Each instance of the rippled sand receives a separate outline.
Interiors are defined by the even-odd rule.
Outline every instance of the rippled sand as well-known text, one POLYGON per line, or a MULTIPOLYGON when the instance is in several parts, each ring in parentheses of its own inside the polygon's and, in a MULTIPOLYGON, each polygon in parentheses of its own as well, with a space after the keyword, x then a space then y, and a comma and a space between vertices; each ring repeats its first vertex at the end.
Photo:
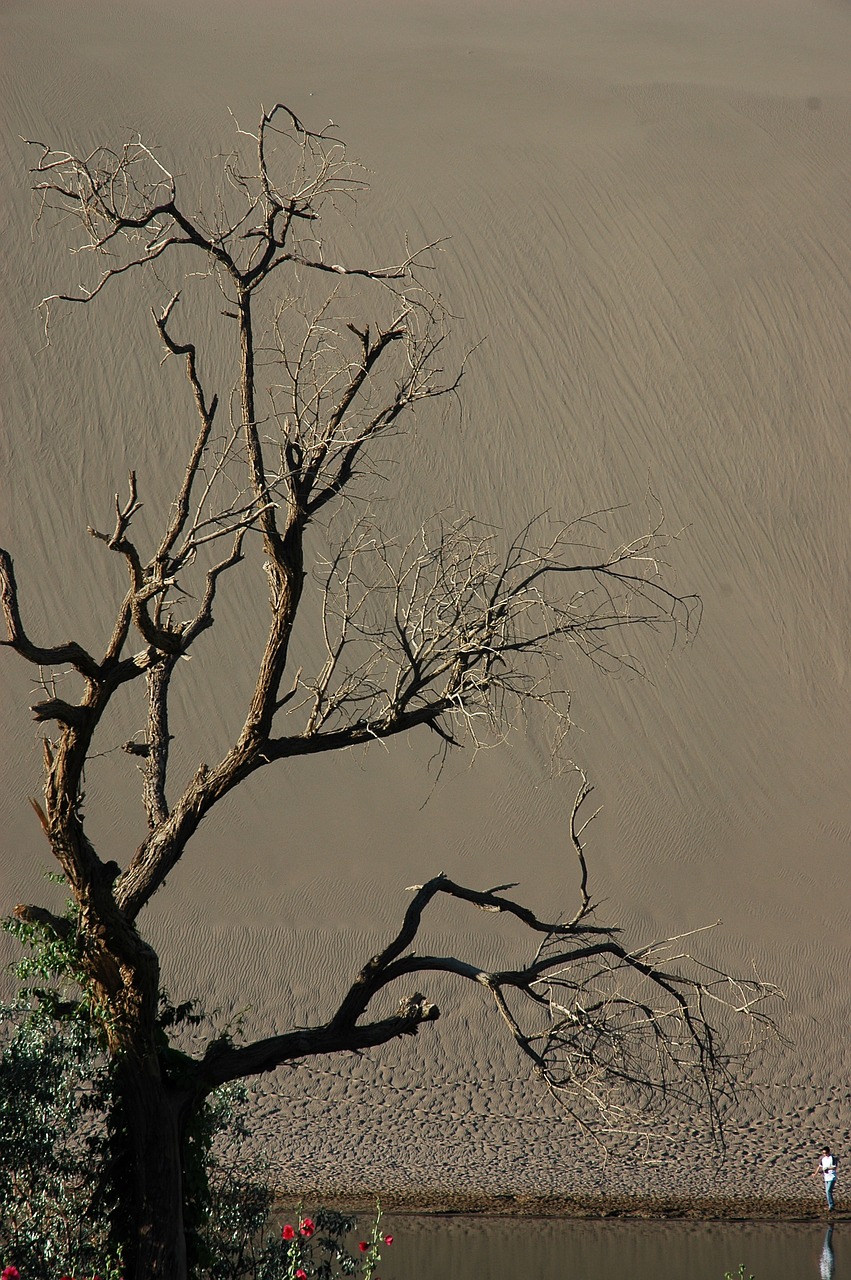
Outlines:
MULTIPOLYGON (((851 811, 849 795, 849 415, 851 411, 851 9, 834 2, 648 3, 377 3, 138 3, 133 10, 86 0, 31 0, 2 10, 4 335, 0 537, 16 556, 28 625, 43 639, 103 640, 97 621, 119 582, 84 527, 109 520, 113 494, 134 465, 152 518, 177 474, 181 395, 128 291, 61 322, 46 353, 33 304, 73 278, 61 235, 32 237, 23 136, 84 144, 137 129, 190 170, 231 141, 229 107, 243 123, 280 98, 317 126, 331 116, 374 177, 353 242, 391 258, 402 239, 449 237, 441 257, 442 289, 456 316, 459 350, 485 337, 464 384, 464 419, 425 418, 393 483, 401 513, 458 505, 510 529, 532 514, 632 504, 637 523, 648 484, 683 534, 674 556, 678 584, 704 598, 703 626, 692 646, 648 648, 648 680, 604 680, 575 660, 572 755, 590 772, 604 806, 589 847, 596 894, 638 939, 724 920, 707 946, 724 959, 756 967, 785 990, 784 1029, 795 1042, 780 1054, 765 1107, 743 1106, 723 1169, 708 1154, 650 1169, 617 1165, 618 1189, 819 1196, 807 1175, 825 1139, 841 1151, 851 1138, 847 1064, 851 811)), ((477 887, 517 878, 533 906, 571 905, 574 885, 564 837, 572 783, 553 775, 543 743, 517 729, 501 751, 451 762, 436 786, 428 741, 296 766, 254 781, 207 824, 148 914, 176 998, 193 994, 261 1029, 319 1016, 404 910, 406 886, 442 869, 477 887)), ((463 993, 439 1025, 380 1058, 321 1062, 284 1075, 259 1103, 270 1156, 290 1186, 309 1170, 312 1185, 491 1193, 605 1192, 613 1174, 539 1095, 473 994, 463 993)), ((40 746, 26 713, 31 674, 6 655, 0 681, 4 903, 41 896, 48 852, 25 798, 38 790, 40 746)), ((92 763, 87 783, 94 832, 103 851, 123 861, 141 832, 129 798, 133 761, 115 751, 92 763)), ((187 770, 224 743, 239 718, 240 672, 215 677, 215 707, 181 757, 187 770)), ((488 944, 480 919, 442 911, 428 946, 509 958, 514 939, 488 944)), ((252 590, 246 579, 221 613, 221 652, 249 643, 252 590)), ((189 673, 177 715, 187 719, 215 676, 204 662, 189 673)), ((672 1151, 694 1141, 691 1117, 671 1114, 672 1151)), ((103 751, 126 739, 130 716, 106 732, 103 751)))

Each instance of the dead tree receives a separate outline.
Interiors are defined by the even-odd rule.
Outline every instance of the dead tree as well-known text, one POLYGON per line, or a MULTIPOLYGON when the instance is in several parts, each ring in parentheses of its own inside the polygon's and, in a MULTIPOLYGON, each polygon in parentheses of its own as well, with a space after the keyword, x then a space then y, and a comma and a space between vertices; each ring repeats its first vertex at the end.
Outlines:
POLYGON ((629 543, 601 549, 602 514, 555 528, 539 518, 509 540, 470 517, 437 516, 401 543, 384 536, 360 499, 371 490, 376 443, 400 430, 421 403, 457 394, 463 371, 444 375, 445 313, 429 284, 434 245, 403 253, 388 267, 345 262, 322 238, 322 216, 363 185, 337 137, 312 131, 279 103, 222 163, 215 207, 197 213, 160 157, 139 139, 80 155, 39 144, 33 174, 40 222, 55 214, 81 234, 74 247, 94 272, 78 290, 44 300, 45 322, 60 304, 88 304, 141 273, 205 279, 231 332, 236 385, 211 386, 194 335, 182 331, 179 286, 152 315, 164 355, 181 361, 198 424, 156 545, 140 547, 132 526, 141 502, 135 473, 108 529, 89 530, 126 568, 127 585, 96 652, 73 640, 46 645, 30 635, 10 553, 0 549, 0 584, 8 647, 44 672, 76 672, 31 708, 44 726, 44 801, 35 805, 74 902, 69 917, 21 904, 16 917, 76 946, 76 977, 106 1040, 127 1135, 135 1220, 127 1224, 128 1275, 185 1277, 183 1142, 188 1119, 211 1089, 307 1055, 363 1050, 415 1032, 439 1012, 421 993, 405 994, 394 1016, 370 1019, 370 1003, 385 988, 437 970, 480 984, 543 1081, 588 1120, 587 1104, 611 1113, 637 1094, 698 1086, 711 1101, 732 1076, 706 1009, 716 999, 752 1019, 766 988, 694 969, 666 948, 631 949, 614 929, 593 924, 576 808, 569 828, 581 869, 581 903, 572 920, 542 922, 499 889, 475 892, 439 875, 416 890, 396 938, 367 963, 326 1023, 239 1046, 217 1039, 175 1074, 164 1051, 159 958, 142 931, 140 916, 215 805, 254 773, 291 758, 363 745, 420 729, 437 735, 439 748, 496 742, 520 712, 540 709, 565 726, 570 704, 557 661, 573 647, 601 665, 630 661, 619 649, 625 629, 691 626, 699 602, 671 592, 661 574, 669 537, 658 520, 629 543), (213 625, 217 596, 244 560, 257 556, 268 574, 267 624, 240 730, 220 758, 203 760, 182 788, 172 779, 169 707, 185 659, 213 625), (127 685, 138 692, 139 735, 127 748, 139 770, 148 833, 121 863, 104 860, 88 835, 80 794, 84 770, 117 693, 127 685), (513 971, 493 973, 455 957, 413 955, 411 948, 427 905, 440 894, 526 924, 538 948, 513 971), (316 669, 291 671, 290 641, 306 592, 320 602, 316 669), (258 405, 258 366, 274 361, 274 384, 258 405), (230 396, 231 421, 221 428, 220 404, 230 396))

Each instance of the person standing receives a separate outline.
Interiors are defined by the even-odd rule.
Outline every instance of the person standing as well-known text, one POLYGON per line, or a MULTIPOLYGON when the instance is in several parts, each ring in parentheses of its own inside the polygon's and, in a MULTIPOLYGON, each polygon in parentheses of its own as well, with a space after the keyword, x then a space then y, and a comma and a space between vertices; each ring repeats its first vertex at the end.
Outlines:
POLYGON ((829 1147, 825 1145, 818 1166, 812 1176, 823 1175, 828 1211, 833 1212, 835 1206, 834 1197, 837 1164, 836 1159, 829 1147))

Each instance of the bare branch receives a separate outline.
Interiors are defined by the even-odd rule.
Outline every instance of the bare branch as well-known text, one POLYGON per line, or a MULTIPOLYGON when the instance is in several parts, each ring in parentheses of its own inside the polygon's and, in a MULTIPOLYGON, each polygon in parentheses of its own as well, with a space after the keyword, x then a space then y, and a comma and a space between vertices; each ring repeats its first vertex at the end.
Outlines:
POLYGON ((24 628, 20 615, 17 584, 12 557, 6 549, 0 548, 0 601, 7 626, 8 638, 0 643, 10 647, 32 664, 46 667, 70 664, 86 677, 97 677, 100 669, 94 658, 78 643, 70 642, 50 647, 40 646, 31 641, 24 628))
POLYGON ((72 937, 74 929, 72 923, 68 918, 58 916, 44 908, 39 906, 23 904, 17 904, 14 909, 14 917, 23 923, 33 925, 50 933, 58 939, 66 940, 72 937))
POLYGON ((576 913, 570 922, 571 927, 577 925, 590 910, 591 901, 587 886, 588 880, 588 871, 581 836, 600 811, 599 808, 584 821, 581 827, 577 829, 577 818, 582 805, 593 790, 584 771, 580 770, 581 783, 572 807, 569 825, 570 838, 578 857, 580 868, 580 903, 576 913))
POLYGON ((733 1088, 743 1027, 750 1045, 755 1028, 771 1032, 774 1024, 762 1006, 780 996, 776 988, 757 979, 737 977, 692 960, 681 944, 696 935, 690 932, 630 951, 616 940, 617 929, 591 924, 585 860, 576 815, 592 789, 584 774, 571 815, 571 837, 580 859, 580 906, 569 922, 546 923, 519 903, 502 895, 512 884, 481 892, 466 888, 441 875, 418 887, 396 937, 364 966, 328 1023, 241 1047, 214 1041, 199 1066, 204 1085, 271 1069, 308 1054, 359 1050, 417 1030, 421 1022, 436 1019, 439 1011, 419 994, 404 1002, 396 1018, 360 1023, 375 996, 393 983, 427 972, 442 973, 475 983, 488 992, 518 1048, 553 1095, 601 1141, 607 1132, 651 1126, 655 1115, 675 1097, 705 1108, 713 1131, 721 1137, 721 1099, 733 1088), (453 956, 431 956, 413 950, 427 906, 439 893, 486 910, 510 915, 543 940, 531 962, 510 970, 491 971, 453 956), (731 1031, 736 1033, 731 1050, 726 1039, 731 1031), (709 1004, 717 1011, 714 1019, 707 1014, 709 1004), (509 995, 522 1004, 513 1008, 509 995))
POLYGON ((695 603, 659 586, 656 577, 667 538, 656 529, 642 540, 635 558, 622 548, 613 556, 575 560, 575 526, 560 527, 541 545, 531 540, 535 521, 500 555, 498 532, 465 517, 449 523, 438 517, 403 547, 387 542, 369 521, 358 523, 327 564, 322 589, 326 663, 313 681, 303 680, 306 691, 312 690, 312 707, 302 732, 270 742, 270 754, 280 757, 337 748, 348 736, 349 744, 388 737, 425 723, 454 743, 466 738, 478 747, 501 741, 506 726, 531 706, 547 711, 558 729, 569 724, 570 695, 556 674, 565 654, 574 648, 600 666, 639 669, 629 653, 614 649, 608 639, 635 627, 691 628, 695 603))
POLYGON ((359 1052, 385 1044, 404 1035, 415 1035, 422 1024, 434 1021, 439 1017, 439 1009, 426 1001, 423 996, 416 994, 402 1001, 396 1016, 375 1022, 342 1030, 330 1024, 320 1027, 303 1029, 257 1041, 249 1045, 236 1047, 216 1042, 208 1049, 198 1072, 198 1088, 205 1094, 223 1083, 274 1070, 283 1063, 314 1055, 342 1052, 359 1052))

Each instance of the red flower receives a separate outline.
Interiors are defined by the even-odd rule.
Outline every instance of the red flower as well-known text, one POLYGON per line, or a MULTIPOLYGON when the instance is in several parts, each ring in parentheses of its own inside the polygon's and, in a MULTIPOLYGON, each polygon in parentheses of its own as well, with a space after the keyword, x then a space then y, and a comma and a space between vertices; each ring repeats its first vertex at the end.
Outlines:
POLYGON ((390 1234, 384 1235, 384 1245, 388 1246, 392 1245, 394 1237, 390 1234))
POLYGON ((12 1264, 6 1266, 0 1275, 0 1280, 19 1280, 20 1276, 19 1270, 12 1264))
POLYGON ((283 1228, 281 1233, 282 1239, 288 1241, 294 1239, 296 1232, 291 1224, 286 1224, 283 1228))
POLYGON ((302 1269, 298 1269, 295 1273, 295 1280, 307 1280, 307 1273, 302 1269))
POLYGON ((359 1244, 359 1250, 362 1252, 366 1252, 369 1247, 368 1243, 362 1240, 359 1244))
POLYGON ((306 1239, 310 1239, 316 1229, 315 1222, 309 1217, 305 1217, 300 1224, 300 1234, 306 1239))

